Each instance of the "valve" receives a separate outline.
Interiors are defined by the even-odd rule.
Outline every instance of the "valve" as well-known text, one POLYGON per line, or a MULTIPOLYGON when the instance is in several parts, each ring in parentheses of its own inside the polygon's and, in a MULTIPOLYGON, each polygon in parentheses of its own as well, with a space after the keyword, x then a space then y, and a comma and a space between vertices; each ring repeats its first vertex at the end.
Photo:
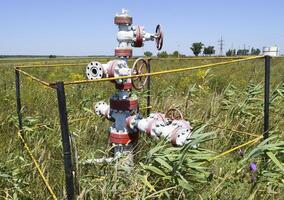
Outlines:
POLYGON ((89 80, 106 78, 115 84, 116 91, 109 99, 109 105, 105 102, 101 101, 94 105, 94 110, 96 114, 109 120, 113 123, 109 129, 109 140, 112 145, 113 158, 106 158, 89 160, 85 163, 97 162, 96 163, 117 161, 122 155, 127 155, 127 163, 131 163, 133 157, 133 153, 140 133, 145 133, 152 138, 157 139, 164 139, 176 146, 182 146, 186 144, 190 141, 192 128, 188 121, 183 120, 183 115, 178 109, 174 108, 169 109, 166 114, 160 113, 152 113, 147 117, 143 118, 139 111, 139 103, 138 98, 135 94, 132 89, 140 90, 144 88, 149 79, 150 66, 148 61, 142 58, 136 59, 131 69, 128 65, 128 58, 132 57, 132 47, 142 47, 146 41, 154 41, 158 50, 161 50, 163 46, 163 32, 160 24, 157 25, 154 33, 150 33, 145 30, 143 26, 132 26, 133 21, 127 10, 122 9, 121 13, 117 14, 114 19, 114 23, 119 27, 116 36, 118 44, 115 50, 115 54, 118 58, 103 64, 97 61, 93 61, 88 64, 86 68, 86 74, 89 80))
MULTIPOLYGON (((192 127, 191 127, 189 122, 182 119, 177 120, 173 120, 161 113, 152 113, 148 116, 150 117, 142 118, 139 114, 126 118, 125 123, 129 129, 134 130, 138 129, 139 131, 144 132, 149 136, 155 139, 160 139, 165 138, 167 141, 172 143, 172 145, 177 146, 182 146, 186 144, 190 141, 192 127)), ((178 110, 176 109, 171 109, 171 112, 174 113, 178 110)))
POLYGON ((157 25, 155 33, 152 33, 146 32, 143 26, 132 26, 132 17, 129 15, 127 10, 123 9, 122 9, 121 13, 117 14, 115 17, 114 22, 118 27, 117 37, 118 45, 116 49, 115 47, 115 56, 119 57, 123 57, 127 58, 132 57, 132 47, 142 47, 146 41, 154 41, 156 42, 156 46, 158 50, 161 50, 163 45, 163 33, 160 25, 157 25))
MULTIPOLYGON (((134 63, 132 69, 132 75, 138 75, 145 74, 149 72, 149 66, 146 60, 142 58, 138 58, 134 63)), ((137 90, 139 90, 143 89, 146 84, 148 80, 148 76, 144 76, 142 77, 136 77, 132 78, 132 83, 133 87, 137 90)))
MULTIPOLYGON (((112 60, 105 64, 101 64, 100 62, 94 61, 91 62, 87 65, 86 70, 86 74, 89 80, 93 80, 97 79, 115 77, 120 77, 134 75, 138 75, 145 74, 149 72, 149 68, 148 63, 145 59, 141 58, 138 58, 134 63, 132 69, 129 68, 127 64, 124 60, 112 60)), ((148 80, 148 76, 145 76, 141 77, 133 77, 129 83, 130 85, 132 82, 132 86, 135 88, 133 89, 139 90, 143 89, 146 84, 148 80)), ((127 78, 123 81, 120 79, 116 80, 115 80, 118 84, 125 83, 127 83, 127 78)))

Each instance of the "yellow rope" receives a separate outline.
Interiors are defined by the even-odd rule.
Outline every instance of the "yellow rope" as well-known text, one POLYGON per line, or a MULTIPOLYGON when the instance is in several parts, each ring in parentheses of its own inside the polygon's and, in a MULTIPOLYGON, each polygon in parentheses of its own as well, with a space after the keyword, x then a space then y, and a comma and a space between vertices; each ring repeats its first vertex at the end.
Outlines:
POLYGON ((152 108, 152 106, 148 106, 140 108, 140 110, 144 110, 150 108, 152 108))
MULTIPOLYGON (((212 56, 203 56, 201 57, 184 57, 180 58, 176 57, 163 58, 155 57, 142 57, 145 59, 158 60, 204 60, 223 59, 236 59, 249 58, 249 56, 228 56, 224 57, 212 56)), ((51 63, 53 62, 46 64, 33 64, 41 61, 36 61, 34 62, 29 62, 23 65, 19 66, 19 68, 28 68, 47 67, 55 67, 74 66, 85 65, 89 63, 78 63, 76 64, 71 62, 69 63, 51 63)), ((88 62, 91 62, 91 60, 106 60, 115 59, 114 57, 111 57, 107 58, 78 58, 78 60, 84 60, 89 59, 90 61, 88 62)), ((22 64, 20 63, 1 63, 0 66, 3 65, 9 65, 22 64)), ((62 61, 68 61, 77 60, 76 59, 70 59, 66 59, 62 61)), ((134 58, 130 58, 129 61, 131 61, 135 60, 134 58)))
POLYGON ((213 59, 211 60, 216 59, 239 59, 251 57, 252 56, 225 56, 227 57, 218 56, 220 57, 216 56, 201 56, 199 57, 179 57, 181 58, 176 57, 160 58, 154 57, 156 58, 150 58, 153 60, 206 60, 213 59))
MULTIPOLYGON (((69 65, 68 63, 69 61, 72 66, 73 61, 80 60, 90 60, 91 63, 91 60, 108 60, 115 59, 115 57, 100 57, 98 58, 72 58, 60 59, 56 60, 59 62, 54 62, 50 60, 38 60, 26 62, 24 59, 23 62, 6 62, 8 63, 3 62, 0 63, 0 67, 6 65, 20 65, 19 68, 24 68, 43 67, 48 67, 51 65, 55 65, 54 67, 61 67, 56 65, 61 64, 65 64, 69 65), (49 62, 51 63, 43 64, 36 64, 42 62, 49 62), (63 62, 66 61, 68 62, 63 62)), ((162 58, 156 57, 144 57, 144 59, 161 60, 205 60, 230 59, 237 59, 246 58, 250 56, 227 56, 223 57, 217 56, 200 56, 198 57, 179 57, 181 58, 175 57, 162 58)), ((129 61, 131 61, 135 60, 135 58, 130 58, 129 61)), ((11 61, 15 59, 10 59, 11 61)), ((82 64, 84 63, 80 63, 78 64, 82 64)))
MULTIPOLYGON (((82 58, 78 60, 84 60, 88 59, 90 60, 88 63, 82 62, 76 63, 72 62, 68 63, 68 62, 55 63, 53 62, 45 64, 33 64, 38 62, 31 62, 17 67, 20 68, 32 68, 49 67, 57 67, 74 66, 87 65, 87 64, 92 61, 90 58, 86 58, 82 59, 82 58)), ((92 60, 107 60, 111 59, 109 58, 95 58, 93 59, 92 60)), ((72 59, 70 60, 66 60, 68 61, 72 61, 72 59)), ((16 63, 10 63, 13 64, 18 64, 16 63)))
POLYGON ((260 136, 256 138, 247 142, 237 146, 226 151, 221 153, 218 155, 208 160, 209 161, 215 160, 232 152, 241 148, 250 144, 253 144, 260 140, 260 139, 264 137, 262 136, 260 136))
POLYGON ((24 71, 17 68, 14 69, 16 70, 28 77, 29 77, 33 80, 38 82, 48 87, 50 87, 50 83, 44 81, 39 79, 39 78, 36 77, 24 71))
POLYGON ((257 137, 259 137, 259 135, 257 134, 244 131, 241 131, 232 129, 219 126, 211 124, 208 124, 208 126, 210 126, 220 129, 234 132, 247 135, 257 137))
MULTIPOLYGON (((93 80, 84 80, 64 82, 65 85, 78 84, 83 83, 98 82, 114 80, 120 79, 125 78, 123 79, 130 78, 141 77, 158 75, 174 73, 199 69, 211 67, 216 67, 222 65, 233 63, 250 60, 264 57, 262 56, 257 56, 253 57, 248 57, 246 58, 229 61, 215 63, 209 64, 193 67, 183 68, 171 70, 168 70, 157 72, 148 73, 136 75, 127 76, 119 77, 106 78, 93 80)), ((34 66, 19 66, 21 67, 16 67, 15 70, 16 70, 36 81, 46 86, 50 87, 54 85, 56 84, 54 83, 49 83, 42 80, 22 70, 19 69, 21 68, 25 68, 36 67, 34 66)), ((37 65, 37 67, 41 67, 46 66, 50 67, 63 66, 76 66, 86 64, 88 63, 78 63, 76 64, 67 64, 41 65, 37 65)))
MULTIPOLYGON (((229 131, 238 133, 251 136, 257 137, 261 136, 259 134, 247 132, 245 131, 241 131, 233 129, 220 126, 219 126, 212 124, 207 124, 207 122, 197 120, 198 123, 206 124, 207 126, 211 126, 219 129, 229 131)), ((187 120, 190 120, 188 117, 187 120)))
MULTIPOLYGON (((207 64, 194 67, 181 68, 177 69, 161 71, 157 72, 147 73, 143 74, 126 76, 116 77, 106 78, 91 80, 84 80, 72 81, 68 81, 64 82, 64 85, 80 84, 85 83, 99 82, 115 80, 122 79, 135 78, 139 77, 152 76, 158 75, 175 73, 180 72, 188 71, 192 70, 208 68, 211 67, 211 68, 216 67, 222 65, 234 63, 251 60, 261 58, 263 58, 263 56, 256 56, 254 57, 250 57, 242 59, 235 60, 229 61, 220 62, 216 63, 207 64)), ((54 85, 56 83, 51 83, 51 85, 54 85)))
POLYGON ((69 64, 63 63, 65 64, 59 63, 61 64, 50 64, 34 65, 27 65, 17 67, 19 68, 33 68, 48 67, 62 67, 69 66, 67 67, 72 66, 77 66, 86 65, 89 63, 83 63, 69 64))
POLYGON ((34 157, 30 149, 25 140, 22 136, 20 132, 21 131, 18 131, 18 135, 24 145, 24 146, 33 162, 42 179, 48 190, 50 194, 54 200, 58 200, 48 181, 46 177, 44 176, 43 172, 40 167, 39 164, 34 157))

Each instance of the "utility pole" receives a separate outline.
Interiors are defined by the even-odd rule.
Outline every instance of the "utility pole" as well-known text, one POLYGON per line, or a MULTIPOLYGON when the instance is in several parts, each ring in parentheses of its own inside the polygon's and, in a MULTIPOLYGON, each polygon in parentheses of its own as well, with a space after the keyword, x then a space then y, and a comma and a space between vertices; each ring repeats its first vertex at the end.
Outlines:
POLYGON ((222 39, 222 35, 220 40, 218 40, 218 43, 220 47, 220 56, 224 55, 223 54, 224 40, 222 39))

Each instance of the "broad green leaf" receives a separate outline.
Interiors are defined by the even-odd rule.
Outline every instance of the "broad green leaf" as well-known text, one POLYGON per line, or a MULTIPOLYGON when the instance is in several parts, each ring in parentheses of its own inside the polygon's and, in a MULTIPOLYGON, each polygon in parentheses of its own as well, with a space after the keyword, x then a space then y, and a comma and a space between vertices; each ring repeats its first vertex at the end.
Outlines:
POLYGON ((173 170, 172 166, 170 165, 164 160, 158 157, 154 159, 156 160, 154 161, 156 161, 161 165, 165 167, 171 171, 173 170))
POLYGON ((272 152, 266 152, 266 153, 269 157, 275 164, 277 166, 284 172, 284 167, 280 162, 275 156, 272 152))
POLYGON ((166 175, 163 171, 158 168, 154 166, 145 165, 141 163, 139 164, 145 169, 147 169, 153 172, 162 176, 166 176, 166 175))
POLYGON ((178 179, 179 186, 180 186, 185 189, 189 191, 193 191, 192 187, 191 187, 187 181, 180 179, 178 179))

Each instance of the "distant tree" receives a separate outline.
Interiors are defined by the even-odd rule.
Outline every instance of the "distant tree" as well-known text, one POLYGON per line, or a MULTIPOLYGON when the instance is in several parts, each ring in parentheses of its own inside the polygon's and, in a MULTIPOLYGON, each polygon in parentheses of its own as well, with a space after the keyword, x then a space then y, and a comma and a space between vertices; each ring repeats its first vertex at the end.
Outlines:
POLYGON ((209 47, 204 47, 203 52, 203 54, 208 55, 212 56, 210 55, 215 54, 214 46, 207 46, 209 47))
POLYGON ((180 53, 178 51, 174 51, 172 54, 173 57, 179 57, 180 53))
POLYGON ((163 51, 159 53, 158 52, 157 56, 163 58, 164 58, 168 57, 168 53, 165 51, 163 51))
POLYGON ((192 50, 194 55, 197 56, 200 54, 203 47, 204 46, 203 43, 199 42, 195 42, 197 43, 193 43, 190 49, 192 50))
POLYGON ((261 50, 257 48, 257 49, 252 48, 251 51, 251 53, 249 54, 254 55, 259 55, 261 52, 261 50))
POLYGON ((149 51, 145 51, 144 54, 146 57, 150 57, 154 54, 153 53, 149 51))
POLYGON ((56 55, 49 55, 50 60, 52 58, 56 58, 56 55))
POLYGON ((230 49, 226 52, 226 56, 235 56, 236 54, 236 49, 230 49))
POLYGON ((249 51, 248 49, 240 49, 237 51, 237 55, 240 56, 244 56, 248 55, 249 51))
POLYGON ((232 56, 232 50, 230 49, 226 52, 226 56, 232 56))
POLYGON ((237 52, 237 55, 242 55, 243 54, 243 50, 239 49, 237 52))

